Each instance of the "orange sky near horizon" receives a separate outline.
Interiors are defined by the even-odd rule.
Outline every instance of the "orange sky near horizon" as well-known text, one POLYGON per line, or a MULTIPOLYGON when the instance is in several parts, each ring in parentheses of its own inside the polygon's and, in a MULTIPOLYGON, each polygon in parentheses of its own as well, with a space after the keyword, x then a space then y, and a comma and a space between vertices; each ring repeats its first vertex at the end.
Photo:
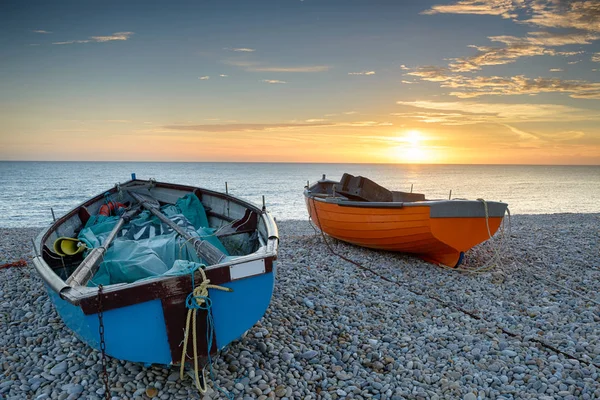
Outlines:
POLYGON ((420 2, 348 1, 282 3, 267 0, 251 3, 227 0, 212 7, 186 0, 176 9, 166 4, 153 10, 134 0, 126 5, 110 1, 102 6, 80 3, 69 6, 14 3, 0 19, 8 34, 0 43, 0 53, 5 54, 0 75, 0 160, 65 161, 173 161, 474 164, 521 164, 600 165, 600 25, 590 16, 597 12, 595 0, 574 0, 565 4, 552 0, 424 0, 420 2))

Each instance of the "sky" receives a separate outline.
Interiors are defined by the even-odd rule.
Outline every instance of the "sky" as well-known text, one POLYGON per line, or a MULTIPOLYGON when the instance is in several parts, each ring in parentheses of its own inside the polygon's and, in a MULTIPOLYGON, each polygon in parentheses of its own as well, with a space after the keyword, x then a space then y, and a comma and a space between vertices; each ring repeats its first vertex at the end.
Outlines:
POLYGON ((493 164, 600 164, 600 1, 594 0, 319 0, 236 1, 226 0, 157 2, 131 1, 4 1, 0 6, 0 160, 193 161, 493 164))

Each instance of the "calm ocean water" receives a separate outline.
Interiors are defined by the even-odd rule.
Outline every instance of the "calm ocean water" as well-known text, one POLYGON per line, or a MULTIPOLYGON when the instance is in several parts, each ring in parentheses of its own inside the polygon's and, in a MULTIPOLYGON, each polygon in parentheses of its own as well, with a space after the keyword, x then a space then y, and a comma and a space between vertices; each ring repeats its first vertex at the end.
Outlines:
POLYGON ((314 182, 324 174, 331 179, 339 179, 344 172, 367 177, 392 190, 410 191, 412 183, 414 192, 424 193, 429 199, 447 198, 451 189, 453 198, 500 200, 507 202, 513 214, 582 213, 600 213, 600 166, 525 166, 503 165, 435 165, 246 163, 159 163, 95 162, 0 162, 0 227, 28 227, 48 225, 52 220, 50 208, 54 209, 56 216, 62 215, 88 198, 129 179, 132 171, 141 179, 154 178, 159 181, 194 185, 223 192, 227 181, 230 193, 260 205, 264 194, 268 210, 279 220, 308 219, 302 193, 307 181, 314 182))

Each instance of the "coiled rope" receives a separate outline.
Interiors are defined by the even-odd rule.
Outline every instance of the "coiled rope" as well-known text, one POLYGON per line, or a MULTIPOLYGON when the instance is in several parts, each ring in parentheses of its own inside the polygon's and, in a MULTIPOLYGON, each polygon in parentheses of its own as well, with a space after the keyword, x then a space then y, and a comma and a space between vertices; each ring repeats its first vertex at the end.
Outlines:
POLYGON ((203 269, 204 265, 196 264, 190 269, 192 285, 192 292, 186 297, 186 306, 188 309, 180 369, 180 379, 184 380, 184 370, 187 352, 187 346, 190 330, 190 322, 192 322, 193 357, 194 365, 194 376, 196 389, 201 393, 205 393, 207 389, 206 377, 204 367, 202 371, 203 378, 201 383, 199 375, 196 324, 196 316, 198 310, 205 310, 207 315, 206 320, 207 331, 206 329, 208 364, 211 369, 211 380, 212 378, 212 360, 210 354, 213 342, 214 330, 214 325, 211 308, 212 302, 208 295, 208 289, 215 289, 232 293, 233 289, 221 286, 210 284, 210 280, 206 278, 206 274, 203 269), (195 287, 194 280, 194 274, 198 269, 202 277, 202 281, 199 286, 195 287))

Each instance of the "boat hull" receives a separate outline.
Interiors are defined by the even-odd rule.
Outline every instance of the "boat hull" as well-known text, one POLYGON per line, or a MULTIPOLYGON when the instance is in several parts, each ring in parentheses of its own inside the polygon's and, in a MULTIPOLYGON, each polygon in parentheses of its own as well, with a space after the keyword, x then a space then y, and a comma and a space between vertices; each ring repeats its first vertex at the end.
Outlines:
POLYGON ((306 204, 311 219, 322 231, 337 239, 360 246, 382 250, 412 253, 430 262, 453 267, 457 266, 462 258, 462 253, 493 236, 498 229, 503 219, 503 203, 486 203, 474 201, 467 204, 463 201, 458 212, 452 211, 452 202, 456 205, 460 201, 436 201, 416 202, 412 204, 378 203, 372 205, 365 203, 337 201, 331 198, 318 198, 305 191, 306 204), (485 208, 493 205, 493 214, 486 217, 485 208))
MULTIPOLYGON (((113 308, 103 311, 103 318, 106 354, 118 359, 149 364, 179 364, 181 360, 181 346, 187 313, 185 302, 187 294, 172 296, 166 296, 122 307, 113 308)), ((239 338, 263 316, 267 309, 272 296, 275 280, 275 266, 270 273, 222 284, 234 291, 224 292, 209 288, 209 297, 212 302, 212 314, 214 326, 214 343, 210 346, 213 353, 239 338)), ((63 299, 53 290, 47 286, 47 292, 58 313, 65 324, 77 337, 92 348, 100 350, 99 320, 97 312, 93 312, 93 304, 86 307, 74 305, 63 299)), ((206 339, 206 311, 198 311, 196 328, 198 333, 197 345, 201 355, 206 357, 209 346, 206 339)), ((188 355, 192 354, 190 345, 188 347, 188 355)))
MULTIPOLYGON (((72 237, 105 202, 106 192, 111 196, 121 195, 118 186, 87 201, 56 221, 35 240, 34 266, 44 282, 50 299, 67 327, 81 340, 91 347, 100 350, 100 311, 102 317, 106 354, 118 359, 149 364, 181 364, 188 310, 186 300, 193 287, 200 285, 204 279, 201 272, 154 276, 129 283, 106 284, 101 291, 95 286, 77 286, 66 282, 71 270, 81 263, 82 254, 60 258, 52 252, 52 245, 58 237, 72 237)), ((218 263, 202 268, 210 284, 231 290, 208 289, 209 309, 196 310, 196 353, 202 363, 211 355, 239 338, 264 315, 270 303, 276 279, 276 263, 278 243, 278 231, 273 219, 265 210, 229 195, 195 187, 146 181, 132 181, 120 186, 146 184, 151 188, 148 192, 163 204, 172 204, 184 195, 192 193, 204 204, 211 227, 219 228, 221 237, 232 243, 232 253, 218 263), (251 250, 242 250, 248 242, 251 250)), ((191 362, 193 357, 192 328, 190 324, 186 361, 191 362)))

